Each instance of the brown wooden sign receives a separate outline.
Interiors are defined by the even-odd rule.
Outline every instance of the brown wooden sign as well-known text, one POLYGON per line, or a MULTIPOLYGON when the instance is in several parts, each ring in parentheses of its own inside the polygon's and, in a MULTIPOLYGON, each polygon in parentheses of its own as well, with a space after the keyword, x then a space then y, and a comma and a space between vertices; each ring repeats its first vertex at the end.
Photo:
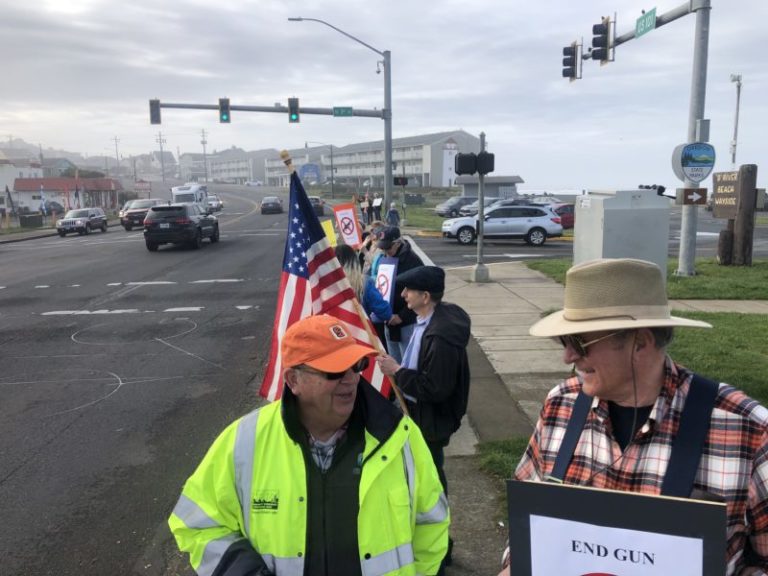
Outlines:
POLYGON ((729 172, 713 173, 713 216, 716 218, 731 219, 735 219, 736 215, 737 194, 739 181, 739 171, 733 171, 729 172))

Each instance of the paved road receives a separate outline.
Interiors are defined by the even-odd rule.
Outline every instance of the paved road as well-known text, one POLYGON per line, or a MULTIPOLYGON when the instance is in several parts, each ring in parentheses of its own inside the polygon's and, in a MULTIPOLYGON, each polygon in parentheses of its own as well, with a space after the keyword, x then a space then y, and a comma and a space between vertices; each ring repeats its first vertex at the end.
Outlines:
MULTIPOLYGON (((552 258, 569 257, 573 255, 573 244, 572 240, 556 239, 549 239, 542 247, 531 247, 521 240, 497 240, 484 243, 484 262, 489 263, 537 258, 552 258)), ((437 237, 420 237, 417 242, 427 252, 437 265, 445 267, 453 267, 474 264, 477 260, 477 245, 463 246, 453 239, 444 239, 437 237)), ((711 213, 701 210, 699 214, 697 229, 697 257, 707 257, 714 258, 717 254, 719 231, 725 227, 727 221, 713 218, 711 213)), ((679 207, 673 207, 670 214, 669 257, 675 258, 679 257, 681 212, 679 207)), ((755 238, 753 246, 753 258, 768 258, 768 225, 762 225, 755 228, 755 238)))
POLYGON ((200 251, 163 246, 157 254, 146 251, 140 231, 126 232, 118 228, 84 237, 46 238, 0 246, 3 264, 0 270, 0 514, 0 552, 3 574, 44 575, 160 574, 169 539, 165 522, 183 483, 223 425, 257 404, 258 377, 266 358, 286 229, 286 216, 262 216, 255 210, 257 197, 265 193, 257 190, 226 193, 227 211, 221 215, 221 243, 204 245, 200 251))

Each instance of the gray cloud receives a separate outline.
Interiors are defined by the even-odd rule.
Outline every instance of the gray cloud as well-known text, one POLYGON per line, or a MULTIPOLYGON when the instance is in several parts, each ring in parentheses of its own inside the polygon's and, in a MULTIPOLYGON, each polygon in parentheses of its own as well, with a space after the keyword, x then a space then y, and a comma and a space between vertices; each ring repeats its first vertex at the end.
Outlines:
MULTIPOLYGON (((124 155, 157 149, 156 138, 161 129, 170 150, 200 151, 200 129, 208 131, 209 149, 237 146, 249 149, 296 147, 308 140, 340 144, 383 138, 383 123, 376 119, 341 119, 304 115, 299 125, 289 125, 282 114, 233 113, 232 125, 218 125, 214 112, 163 110, 163 126, 149 126, 147 99, 212 104, 225 95, 235 104, 270 105, 298 95, 303 106, 377 108, 383 105, 383 75, 376 74, 378 55, 316 22, 287 22, 287 16, 320 17, 377 48, 392 50, 394 137, 461 128, 476 134, 485 130, 499 174, 520 174, 531 188, 624 187, 646 181, 663 181, 675 187, 670 166, 671 150, 687 136, 695 16, 690 15, 617 48, 616 61, 606 66, 584 61, 584 79, 571 83, 560 77, 561 48, 580 37, 589 45, 591 25, 620 7, 618 32, 628 32, 644 6, 639 1, 574 3, 563 0, 548 2, 499 1, 414 3, 401 0, 370 0, 363 5, 336 0, 296 1, 188 1, 119 3, 113 0, 50 0, 25 6, 11 0, 0 0, 0 51, 3 55, 3 106, 0 110, 0 140, 11 134, 35 143, 100 155, 119 137, 124 155)), ((761 138, 768 128, 768 67, 761 56, 768 5, 762 0, 743 0, 732 6, 719 2, 712 8, 706 115, 712 122, 711 140, 719 154, 717 169, 729 169, 728 147, 733 126, 735 94, 729 73, 740 72, 744 79, 738 160, 760 164, 766 153, 761 138)), ((677 3, 657 7, 659 14, 676 7, 677 3)))

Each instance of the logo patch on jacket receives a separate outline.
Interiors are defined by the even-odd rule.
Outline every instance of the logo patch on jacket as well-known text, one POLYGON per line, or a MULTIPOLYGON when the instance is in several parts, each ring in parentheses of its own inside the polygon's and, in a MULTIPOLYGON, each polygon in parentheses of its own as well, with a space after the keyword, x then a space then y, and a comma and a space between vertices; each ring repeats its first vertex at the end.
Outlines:
POLYGON ((279 505, 279 490, 263 490, 256 493, 252 500, 252 510, 256 512, 277 512, 279 505))

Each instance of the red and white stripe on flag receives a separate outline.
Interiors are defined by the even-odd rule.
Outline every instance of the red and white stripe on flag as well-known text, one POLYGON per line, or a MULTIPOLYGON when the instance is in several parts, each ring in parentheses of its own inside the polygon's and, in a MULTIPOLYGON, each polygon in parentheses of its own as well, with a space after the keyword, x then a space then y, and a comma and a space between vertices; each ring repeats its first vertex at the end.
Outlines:
MULTIPOLYGON (((298 320, 311 315, 328 314, 344 322, 355 339, 360 343, 379 349, 378 339, 369 320, 359 316, 355 302, 355 295, 308 199, 298 176, 294 173, 291 178, 289 217, 289 225, 268 363, 259 394, 270 400, 281 398, 283 387, 282 373, 286 367, 282 366, 280 355, 280 343, 287 328, 298 320), (378 341, 372 343, 370 335, 378 341)), ((389 395, 389 384, 375 361, 371 363, 363 375, 371 384, 385 395, 389 395)))

